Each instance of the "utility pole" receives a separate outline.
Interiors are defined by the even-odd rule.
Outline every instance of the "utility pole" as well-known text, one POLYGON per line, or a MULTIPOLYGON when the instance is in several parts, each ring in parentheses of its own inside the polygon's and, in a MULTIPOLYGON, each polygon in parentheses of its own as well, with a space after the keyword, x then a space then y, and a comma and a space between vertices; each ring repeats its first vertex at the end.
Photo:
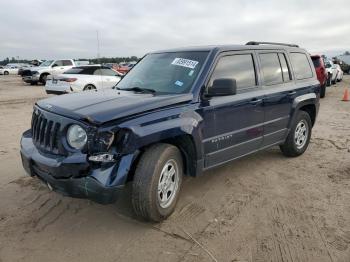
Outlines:
POLYGON ((97 42, 97 58, 99 65, 100 63, 100 47, 99 36, 99 32, 100 31, 96 30, 97 42))

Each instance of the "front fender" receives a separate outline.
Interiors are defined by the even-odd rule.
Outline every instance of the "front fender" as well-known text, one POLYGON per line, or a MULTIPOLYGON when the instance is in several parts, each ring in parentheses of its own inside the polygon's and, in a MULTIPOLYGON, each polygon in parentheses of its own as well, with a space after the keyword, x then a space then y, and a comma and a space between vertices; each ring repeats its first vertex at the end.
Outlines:
POLYGON ((126 153, 131 153, 143 147, 169 139, 184 135, 190 135, 196 148, 197 155, 197 159, 201 157, 202 153, 201 140, 202 140, 201 129, 202 117, 192 108, 175 108, 151 114, 122 124, 120 128, 128 130, 128 138, 124 145, 121 146, 126 153))

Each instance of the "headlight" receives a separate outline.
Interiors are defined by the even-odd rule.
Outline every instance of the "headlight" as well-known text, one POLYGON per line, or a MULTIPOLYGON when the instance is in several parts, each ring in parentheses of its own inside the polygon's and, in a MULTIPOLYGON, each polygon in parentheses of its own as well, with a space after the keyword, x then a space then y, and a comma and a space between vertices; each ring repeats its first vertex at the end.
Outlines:
POLYGON ((76 124, 72 125, 68 128, 67 137, 67 141, 70 146, 76 149, 82 149, 85 145, 87 141, 87 134, 85 130, 81 127, 78 125, 74 125, 76 124))

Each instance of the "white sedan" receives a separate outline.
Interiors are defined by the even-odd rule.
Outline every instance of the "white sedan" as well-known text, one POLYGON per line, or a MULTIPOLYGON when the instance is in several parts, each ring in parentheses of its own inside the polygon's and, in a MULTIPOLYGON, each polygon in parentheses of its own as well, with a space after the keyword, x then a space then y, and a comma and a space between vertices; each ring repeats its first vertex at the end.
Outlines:
POLYGON ((0 75, 7 75, 12 74, 17 75, 18 73, 19 67, 14 65, 12 66, 5 66, 4 68, 0 69, 0 75))
POLYGON ((86 66, 80 66, 72 68, 68 70, 62 74, 56 76, 52 76, 47 79, 45 87, 47 94, 61 94, 84 91, 89 90, 96 90, 110 88, 114 86, 119 82, 121 78, 119 73, 107 67, 102 66, 98 65, 90 65, 86 66))

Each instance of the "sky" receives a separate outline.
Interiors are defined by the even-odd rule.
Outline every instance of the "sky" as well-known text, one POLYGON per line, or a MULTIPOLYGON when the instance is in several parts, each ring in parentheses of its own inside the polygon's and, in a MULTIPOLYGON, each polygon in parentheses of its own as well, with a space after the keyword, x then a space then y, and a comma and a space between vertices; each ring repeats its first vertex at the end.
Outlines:
POLYGON ((218 44, 244 44, 249 40, 295 43, 313 53, 325 53, 329 55, 336 55, 350 49, 350 0, 297 0, 293 1, 273 0, 142 0, 62 0, 58 1, 38 0, 28 0, 18 1, 0 0, 0 60, 9 57, 25 59, 92 58, 97 57, 98 50, 97 35, 98 30, 100 49, 100 56, 110 57, 129 56, 141 56, 150 51, 177 47, 218 44))

